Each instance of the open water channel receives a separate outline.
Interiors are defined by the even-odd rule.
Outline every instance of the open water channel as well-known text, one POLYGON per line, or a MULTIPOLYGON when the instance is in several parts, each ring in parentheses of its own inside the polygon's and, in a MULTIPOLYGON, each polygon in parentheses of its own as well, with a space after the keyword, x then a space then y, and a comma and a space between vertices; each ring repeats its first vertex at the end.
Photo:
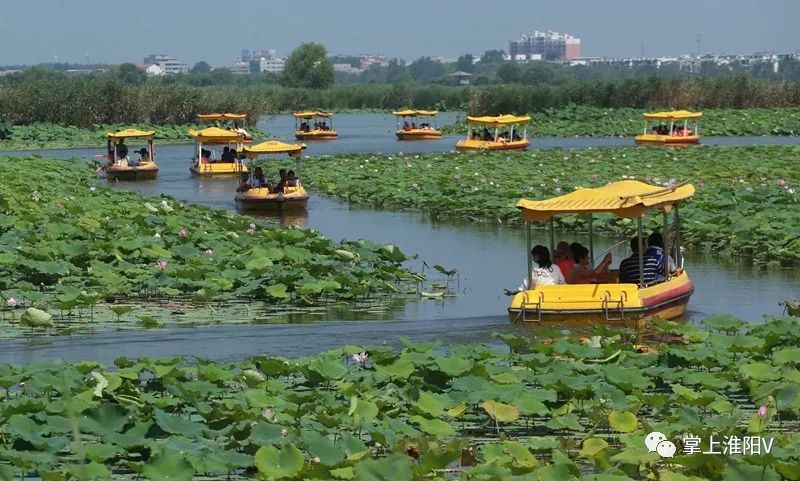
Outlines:
MULTIPOLYGON (((382 243, 391 243, 429 263, 458 269, 457 296, 440 300, 408 302, 388 320, 351 321, 330 314, 324 321, 283 324, 232 325, 128 331, 101 331, 92 335, 39 337, 4 342, 0 362, 28 363, 46 359, 93 359, 108 363, 116 357, 188 355, 230 360, 264 352, 288 356, 306 355, 348 344, 371 344, 396 341, 399 336, 452 343, 488 341, 492 331, 510 331, 506 310, 508 300, 501 288, 515 288, 525 275, 525 239, 521 228, 487 223, 437 222, 422 214, 373 210, 312 194, 307 214, 277 221, 316 229, 333 240, 365 238, 382 243)), ((757 323, 766 315, 782 313, 778 301, 800 295, 800 270, 759 270, 743 262, 687 251, 685 264, 696 289, 690 302, 687 320, 693 322, 715 313, 729 313, 757 323)), ((349 152, 380 153, 442 152, 451 150, 457 137, 446 137, 440 141, 400 142, 393 138, 394 117, 383 114, 337 115, 333 126, 341 133, 338 141, 310 143, 305 155, 314 156, 349 152)), ((190 145, 157 147, 160 176, 155 181, 117 184, 117 188, 136 190, 147 195, 167 194, 182 200, 225 209, 234 209, 234 179, 197 179, 189 176, 190 145)), ((561 147, 577 148, 631 145, 631 139, 533 139, 534 148, 561 147)), ((703 139, 705 144, 750 145, 758 143, 798 144, 800 139, 777 137, 703 139)), ((290 140, 295 125, 289 116, 266 120, 259 126, 280 139, 290 140)), ((86 149, 36 152, 47 157, 92 157, 103 149, 86 149)), ((600 239, 594 244, 597 256, 621 239, 600 239)), ((627 254, 622 246, 612 250, 616 263, 627 254)), ((574 235, 564 235, 564 240, 582 240, 574 235)), ((545 233, 540 231, 540 243, 547 244, 545 233)))

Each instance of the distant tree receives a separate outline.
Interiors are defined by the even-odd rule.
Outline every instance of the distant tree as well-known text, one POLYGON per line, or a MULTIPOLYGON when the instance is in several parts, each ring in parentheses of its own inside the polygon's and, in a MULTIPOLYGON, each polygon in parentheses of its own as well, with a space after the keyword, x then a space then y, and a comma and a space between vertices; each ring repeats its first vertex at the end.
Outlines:
POLYGON ((135 65, 130 63, 123 63, 118 67, 117 76, 122 83, 132 85, 138 85, 144 83, 147 78, 146 72, 135 65))
POLYGON ((537 61, 531 64, 522 76, 522 81, 527 84, 552 83, 555 78, 555 72, 551 66, 544 62, 537 61))
POLYGON ((429 57, 421 57, 410 64, 408 68, 408 72, 415 81, 422 83, 428 83, 434 79, 441 77, 444 73, 445 69, 441 62, 434 61, 429 57))
POLYGON ((457 61, 456 66, 457 70, 467 72, 472 72, 474 68, 474 57, 470 54, 464 54, 459 57, 457 61))
POLYGON ((210 74, 214 84, 229 84, 235 82, 235 77, 229 68, 219 67, 221 68, 216 68, 211 71, 210 74))
POLYGON ((512 61, 508 61, 503 63, 497 70, 496 74, 500 81, 504 83, 516 83, 521 81, 523 73, 521 67, 516 62, 512 61))
POLYGON ((323 89, 333 85, 335 78, 333 66, 327 55, 327 51, 324 45, 312 42, 302 44, 291 53, 286 62, 281 82, 286 86, 323 89))
POLYGON ((207 62, 203 61, 198 61, 200 62, 195 63, 193 67, 191 68, 190 72, 195 74, 200 73, 208 73, 212 71, 211 67, 207 62))
POLYGON ((481 63, 498 63, 504 61, 504 50, 486 50, 480 59, 481 63))
POLYGON ((403 74, 406 74, 406 68, 404 60, 396 59, 391 59, 388 63, 386 75, 386 82, 391 83, 395 83, 396 79, 403 74))

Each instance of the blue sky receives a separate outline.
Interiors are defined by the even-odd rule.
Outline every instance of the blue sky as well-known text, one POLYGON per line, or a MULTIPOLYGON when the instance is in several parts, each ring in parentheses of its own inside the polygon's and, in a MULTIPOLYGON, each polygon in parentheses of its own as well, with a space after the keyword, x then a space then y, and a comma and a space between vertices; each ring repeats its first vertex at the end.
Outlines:
POLYGON ((274 48, 283 56, 303 41, 322 41, 333 53, 359 53, 374 52, 409 59, 425 55, 455 57, 464 52, 479 53, 491 48, 508 49, 508 40, 530 31, 553 29, 581 37, 585 56, 638 56, 643 45, 646 55, 675 55, 694 52, 696 35, 701 33, 701 51, 741 53, 769 50, 781 53, 800 50, 800 29, 791 24, 800 20, 800 0, 685 0, 681 2, 660 0, 502 0, 498 2, 467 0, 409 0, 390 2, 375 0, 349 0, 329 1, 241 0, 234 2, 199 0, 141 0, 123 3, 113 0, 3 0, 0 15, 0 65, 47 62, 57 55, 60 61, 83 62, 88 52, 93 62, 140 61, 148 52, 168 52, 191 64, 202 59, 214 65, 230 64, 243 48, 274 48))

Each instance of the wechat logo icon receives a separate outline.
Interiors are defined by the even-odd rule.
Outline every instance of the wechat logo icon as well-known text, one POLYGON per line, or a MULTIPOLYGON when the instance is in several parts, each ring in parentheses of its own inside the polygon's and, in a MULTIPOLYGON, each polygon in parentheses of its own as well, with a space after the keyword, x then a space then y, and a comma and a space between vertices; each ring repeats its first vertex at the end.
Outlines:
POLYGON ((668 440, 665 435, 659 432, 652 432, 645 437, 645 444, 649 452, 655 451, 663 458, 672 458, 677 450, 675 444, 668 440))

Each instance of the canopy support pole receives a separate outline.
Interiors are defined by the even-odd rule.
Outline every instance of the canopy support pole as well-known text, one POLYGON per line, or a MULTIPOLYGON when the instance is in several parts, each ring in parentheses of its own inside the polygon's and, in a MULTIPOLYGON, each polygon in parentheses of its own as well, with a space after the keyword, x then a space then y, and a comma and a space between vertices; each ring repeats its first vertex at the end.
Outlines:
POLYGON ((679 209, 676 203, 674 207, 674 227, 675 235, 674 233, 675 255, 676 265, 682 268, 683 262, 681 247, 681 233, 680 220, 679 209))
POLYGON ((510 127, 510 133, 509 140, 512 141, 513 141, 514 137, 514 127, 513 123, 510 127))
POLYGON ((670 126, 669 135, 672 136, 674 135, 674 120, 671 120, 670 122, 670 126))
POLYGON ((495 129, 494 141, 496 141, 494 142, 498 141, 498 130, 499 130, 497 126, 495 129))
POLYGON ((153 139, 148 139, 147 146, 149 161, 155 163, 154 146, 153 139))
MULTIPOLYGON (((663 218, 663 225, 664 247, 663 245, 665 255, 669 256, 670 252, 668 248, 669 244, 669 237, 668 214, 665 210, 662 214, 663 218)), ((664 278, 668 280, 670 277, 669 261, 665 261, 664 270, 664 278)))
POLYGON ((526 252, 527 262, 527 289, 531 289, 532 283, 532 253, 531 255, 532 245, 531 222, 526 220, 525 224, 526 230, 526 238, 527 248, 526 252))
POLYGON ((527 140, 527 128, 526 126, 523 130, 523 140, 527 140))
POLYGON ((554 218, 555 217, 551 216, 549 222, 549 230, 550 244, 550 248, 551 256, 555 249, 555 243, 554 222, 554 218))
POLYGON ((637 220, 638 251, 639 275, 639 287, 642 288, 644 287, 644 253, 642 221, 640 216, 637 220))
POLYGON ((588 223, 589 245, 589 257, 594 264, 594 260, 593 237, 593 214, 588 214, 588 223))

